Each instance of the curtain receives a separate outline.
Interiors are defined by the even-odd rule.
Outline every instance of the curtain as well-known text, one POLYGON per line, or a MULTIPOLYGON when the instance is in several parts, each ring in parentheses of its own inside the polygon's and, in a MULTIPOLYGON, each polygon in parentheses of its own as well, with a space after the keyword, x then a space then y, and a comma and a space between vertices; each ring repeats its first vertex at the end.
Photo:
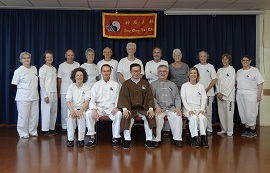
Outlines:
MULTIPOLYGON (((213 64, 217 70, 222 66, 221 59, 221 54, 228 52, 233 56, 232 64, 237 71, 241 67, 241 63, 240 59, 243 54, 250 54, 253 58, 253 62, 255 62, 256 46, 256 15, 228 16, 167 16, 162 12, 158 12, 157 34, 157 38, 139 39, 110 39, 102 37, 102 15, 101 11, 52 10, 18 10, 2 9, 0 12, 0 74, 1 85, 0 86, 0 107, 1 111, 0 118, 0 124, 15 124, 17 121, 17 112, 15 100, 15 91, 11 86, 11 81, 14 70, 20 66, 19 58, 19 54, 24 51, 30 52, 32 56, 31 63, 39 69, 44 63, 43 56, 44 51, 49 49, 54 52, 54 60, 53 64, 58 70, 58 65, 65 61, 64 54, 67 49, 73 49, 75 52, 75 60, 81 64, 86 61, 84 53, 86 49, 90 47, 96 51, 95 63, 103 59, 102 52, 103 48, 107 46, 111 47, 113 51, 113 59, 119 60, 127 55, 126 50, 126 43, 133 42, 137 44, 136 57, 140 58, 145 65, 147 61, 152 60, 152 50, 154 46, 158 46, 162 48, 162 59, 166 60, 170 63, 173 63, 172 54, 173 48, 180 48, 183 54, 182 61, 187 63, 191 67, 199 62, 197 57, 198 51, 205 50, 210 54, 209 63, 213 64)), ((216 104, 214 104, 213 123, 218 121, 216 104)), ((133 13, 145 13, 137 11, 133 13)), ((58 110, 58 118, 61 114, 58 110)), ((239 122, 239 116, 235 119, 239 122)))

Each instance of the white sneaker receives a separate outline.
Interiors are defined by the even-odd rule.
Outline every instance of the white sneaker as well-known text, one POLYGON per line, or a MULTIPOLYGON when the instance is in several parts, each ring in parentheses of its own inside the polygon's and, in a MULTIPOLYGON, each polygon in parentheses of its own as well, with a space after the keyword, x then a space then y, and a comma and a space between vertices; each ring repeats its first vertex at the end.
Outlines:
POLYGON ((226 131, 221 131, 216 133, 219 135, 226 134, 226 131))
POLYGON ((227 133, 227 137, 232 137, 232 134, 231 133, 227 133))

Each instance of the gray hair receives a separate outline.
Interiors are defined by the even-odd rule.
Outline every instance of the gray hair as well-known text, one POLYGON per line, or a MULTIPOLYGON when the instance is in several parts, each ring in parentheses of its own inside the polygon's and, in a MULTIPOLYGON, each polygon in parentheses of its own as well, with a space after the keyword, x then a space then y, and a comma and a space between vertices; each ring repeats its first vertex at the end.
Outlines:
POLYGON ((130 42, 126 45, 126 49, 128 49, 128 47, 133 46, 135 49, 136 51, 136 44, 132 42, 130 42))
POLYGON ((182 53, 180 49, 178 48, 177 48, 173 50, 173 55, 172 56, 176 55, 174 54, 176 53, 180 53, 182 56, 182 53))
POLYGON ((169 71, 169 67, 166 65, 162 64, 158 66, 157 70, 158 72, 160 68, 164 68, 164 66, 167 70, 168 73, 169 71))
POLYGON ((19 57, 20 61, 25 55, 29 55, 31 59, 31 54, 28 52, 22 52, 19 57))
POLYGON ((86 56, 88 52, 90 52, 95 53, 94 49, 90 48, 87 48, 85 52, 85 54, 86 56))

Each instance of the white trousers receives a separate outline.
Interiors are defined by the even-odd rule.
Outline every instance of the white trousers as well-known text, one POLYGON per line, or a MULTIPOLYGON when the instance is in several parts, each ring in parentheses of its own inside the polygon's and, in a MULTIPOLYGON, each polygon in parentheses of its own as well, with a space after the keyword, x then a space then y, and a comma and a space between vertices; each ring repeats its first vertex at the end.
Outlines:
POLYGON ((259 103, 257 100, 257 95, 255 94, 237 94, 236 97, 238 108, 239 113, 242 123, 248 125, 248 126, 252 126, 256 125, 256 121, 258 114, 258 109, 259 103))
MULTIPOLYGON (((108 116, 112 121, 112 134, 113 138, 120 138, 120 123, 122 118, 122 114, 119 110, 115 115, 111 114, 107 115, 104 111, 100 112, 101 108, 98 108, 98 114, 102 116, 108 116)), ((88 130, 87 135, 92 135, 96 134, 95 128, 96 120, 96 119, 92 114, 93 111, 92 110, 88 110, 86 113, 86 122, 88 130)))
POLYGON ((170 125, 171 130, 173 135, 173 139, 176 140, 182 140, 182 116, 179 116, 174 112, 168 110, 166 111, 160 115, 155 115, 157 127, 156 128, 156 139, 155 137, 154 141, 161 141, 161 131, 163 127, 164 123, 164 119, 165 115, 167 115, 168 121, 170 125))
POLYGON ((200 133, 200 135, 206 135, 207 123, 207 119, 205 115, 199 113, 199 111, 195 111, 195 114, 190 116, 186 112, 184 115, 188 118, 189 122, 189 128, 191 135, 191 137, 198 136, 198 129, 200 133))
POLYGON ((17 129, 19 135, 22 139, 22 137, 37 136, 37 131, 39 116, 39 100, 36 100, 32 101, 16 101, 17 105, 18 114, 17 129))
POLYGON ((226 100, 220 101, 222 100, 217 99, 218 107, 218 112, 221 125, 221 131, 227 132, 227 134, 232 135, 233 133, 233 122, 234 114, 235 102, 226 100))
MULTIPOLYGON (((141 114, 137 113, 138 116, 141 117, 144 122, 144 127, 146 138, 147 141, 151 141, 153 140, 152 129, 150 129, 148 122, 145 116, 141 114)), ((134 119, 132 118, 131 117, 131 121, 129 130, 124 130, 124 132, 123 132, 125 140, 130 141, 131 141, 131 129, 134 123, 134 119)))
POLYGON ((41 130, 44 131, 54 130, 55 128, 56 121, 57 115, 57 93, 48 93, 49 103, 47 103, 44 101, 44 97, 42 93, 41 96, 41 130))
POLYGON ((67 129, 67 122, 66 117, 67 119, 68 108, 66 104, 66 94, 61 94, 61 121, 62 129, 67 129))
MULTIPOLYGON (((82 116, 79 120, 78 118, 74 118, 70 117, 70 112, 68 109, 67 119, 66 117, 67 121, 66 120, 67 124, 67 136, 69 141, 74 141, 74 135, 76 127, 78 127, 78 140, 80 141, 84 140, 85 134, 85 111, 83 116, 83 118, 82 116)), ((78 110, 76 109, 74 109, 76 112, 77 114, 78 110)))
POLYGON ((211 132, 213 131, 212 126, 212 105, 214 98, 214 96, 208 96, 207 99, 206 109, 207 125, 207 132, 211 132))

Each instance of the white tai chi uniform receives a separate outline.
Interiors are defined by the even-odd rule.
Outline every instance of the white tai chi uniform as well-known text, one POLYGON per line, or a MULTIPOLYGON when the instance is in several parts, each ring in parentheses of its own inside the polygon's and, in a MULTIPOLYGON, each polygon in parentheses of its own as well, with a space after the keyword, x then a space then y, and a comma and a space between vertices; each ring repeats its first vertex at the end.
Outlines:
POLYGON ((99 115, 102 116, 107 116, 113 121, 112 126, 112 132, 113 138, 120 138, 120 124, 122 116, 122 113, 119 111, 114 115, 111 113, 113 109, 117 107, 117 105, 119 93, 120 88, 118 83, 112 80, 110 80, 106 82, 104 80, 100 80, 94 84, 91 90, 91 100, 89 104, 89 109, 86 113, 86 122, 88 130, 87 135, 92 135, 96 134, 95 129, 95 124, 97 120, 92 113, 94 108, 95 109, 96 109, 99 115))
POLYGON ((54 130, 55 128, 56 121, 57 115, 57 72, 55 67, 44 64, 39 70, 40 87, 41 103, 41 130, 44 131, 54 130), (46 103, 44 99, 44 98, 48 97, 49 99, 49 103, 46 103))
POLYGON ((74 61, 73 64, 69 64, 66 62, 61 63, 59 66, 58 71, 58 75, 57 77, 62 79, 61 82, 61 87, 60 91, 61 97, 61 121, 62 129, 67 129, 66 118, 68 107, 67 109, 66 100, 66 96, 68 87, 72 84, 72 80, 70 79, 71 73, 74 69, 80 67, 80 65, 79 63, 74 61))
POLYGON ((237 81, 237 93, 236 97, 238 108, 239 113, 242 123, 247 125, 249 126, 253 126, 256 124, 256 120, 258 113, 258 108, 259 102, 257 101, 258 91, 258 84, 263 84, 264 80, 261 74, 257 68, 253 67, 249 68, 251 69, 245 70, 241 69, 237 71, 236 77, 237 81))
POLYGON ((157 69, 159 65, 167 65, 165 66, 169 67, 168 62, 164 60, 161 60, 161 61, 157 63, 154 60, 150 60, 152 61, 148 61, 146 64, 145 69, 145 75, 148 80, 148 81, 150 84, 154 81, 158 79, 158 74, 157 69))
MULTIPOLYGON (((68 88, 68 90, 66 96, 66 101, 68 101, 72 104, 71 105, 76 113, 80 110, 86 100, 90 100, 90 87, 89 85, 84 83, 80 88, 77 87, 75 83, 72 83, 68 88)), ((68 141, 74 141, 74 135, 76 127, 76 122, 77 120, 78 130, 78 140, 80 141, 84 140, 85 132, 85 111, 83 117, 79 118, 72 118, 70 115, 70 110, 68 110, 68 112, 66 116, 67 122, 67 131, 68 141)))
POLYGON ((97 65, 95 64, 91 64, 85 63, 80 66, 85 69, 88 75, 88 79, 86 83, 87 84, 91 87, 90 88, 92 87, 97 80, 96 79, 100 74, 100 70, 99 70, 97 65))
POLYGON ((218 112, 221 125, 221 132, 227 133, 230 137, 233 133, 233 120, 234 116, 235 98, 235 70, 232 66, 225 67, 223 67, 219 69, 217 73, 218 79, 217 83, 216 84, 216 93, 220 93, 223 94, 223 101, 217 98, 218 108, 218 112))
MULTIPOLYGON (((99 70, 101 73, 101 69, 102 65, 107 64, 111 66, 111 72, 110 79, 117 82, 118 80, 117 74, 118 62, 117 60, 112 59, 109 61, 107 61, 103 59, 104 60, 100 60, 97 64, 99 70)), ((100 79, 103 79, 102 75, 100 75, 100 79)))
POLYGON ((178 141, 181 140, 182 142, 182 118, 181 116, 176 114, 175 112, 175 108, 177 108, 181 109, 181 101, 178 89, 175 83, 172 82, 168 80, 164 81, 159 80, 159 79, 151 83, 151 86, 154 97, 155 104, 155 108, 161 108, 163 112, 160 116, 156 114, 155 119, 156 117, 156 137, 153 141, 161 141, 161 131, 164 124, 164 116, 167 115, 168 119, 171 129, 173 135, 173 139, 178 141))
POLYGON ((12 80, 12 84, 17 86, 17 90, 15 100, 17 104, 18 115, 17 128, 18 133, 21 139, 22 138, 27 138, 30 136, 38 136, 37 131, 39 116, 39 105, 38 98, 39 100, 38 87, 38 75, 37 70, 35 66, 31 66, 30 68, 27 68, 22 65, 17 69, 15 71, 12 80))
MULTIPOLYGON (((213 65, 208 63, 209 64, 203 65, 199 63, 193 67, 196 67, 199 71, 200 77, 200 81, 198 82, 204 85, 205 89, 208 87, 212 80, 217 79, 217 74, 213 65)), ((207 132, 211 132, 213 131, 212 126, 212 103, 214 99, 215 93, 214 94, 214 89, 213 87, 206 93, 208 98, 207 99, 206 109, 207 121, 207 132)))
POLYGON ((144 75, 144 68, 142 62, 142 61, 137 58, 136 57, 134 61, 127 60, 129 59, 126 57, 124 58, 122 58, 119 63, 118 66, 117 72, 122 74, 124 79, 127 80, 131 78, 132 76, 130 72, 130 65, 136 63, 140 65, 141 67, 141 74, 144 75))
POLYGON ((198 83, 194 85, 193 85, 189 82, 187 82, 182 85, 181 90, 181 96, 184 107, 183 112, 184 116, 188 117, 189 123, 189 127, 191 135, 191 137, 198 136, 198 131, 199 129, 200 135, 206 135, 207 121, 207 119, 205 115, 198 113, 201 111, 205 111, 206 104, 207 100, 207 97, 204 86, 202 84, 198 83), (192 111, 196 114, 190 115, 189 115, 189 111, 192 111))

